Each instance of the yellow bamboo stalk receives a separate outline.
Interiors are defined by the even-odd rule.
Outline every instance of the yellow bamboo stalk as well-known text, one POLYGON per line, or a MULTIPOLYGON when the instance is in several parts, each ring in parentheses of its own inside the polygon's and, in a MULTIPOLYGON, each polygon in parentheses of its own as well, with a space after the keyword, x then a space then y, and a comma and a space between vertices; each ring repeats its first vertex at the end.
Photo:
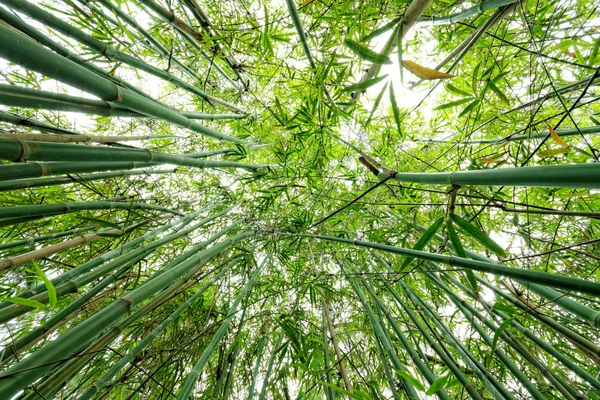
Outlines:
MULTIPOLYGON (((33 260, 39 259, 65 250, 77 246, 86 244, 106 237, 105 236, 94 234, 88 234, 60 243, 15 256, 0 260, 0 270, 5 270, 12 267, 22 265, 33 260)), ((105 232, 107 234, 122 234, 125 230, 113 230, 105 232)))
POLYGON ((328 327, 338 363, 341 374, 344 381, 347 392, 353 392, 352 384, 348 378, 347 374, 343 360, 343 356, 339 347, 333 324, 331 318, 329 310, 329 305, 323 298, 322 302, 327 322, 328 327))

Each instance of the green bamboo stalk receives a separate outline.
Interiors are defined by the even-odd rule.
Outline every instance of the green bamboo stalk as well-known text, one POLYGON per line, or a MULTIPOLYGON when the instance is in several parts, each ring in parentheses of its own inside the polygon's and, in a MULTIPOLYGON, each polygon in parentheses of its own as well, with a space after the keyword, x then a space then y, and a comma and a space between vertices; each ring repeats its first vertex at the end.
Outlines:
POLYGON ((72 176, 32 179, 22 179, 6 181, 0 181, 0 191, 20 190, 28 188, 43 187, 69 184, 81 182, 88 182, 98 180, 102 180, 120 177, 137 176, 147 176, 161 174, 177 173, 177 168, 173 169, 157 170, 138 170, 126 171, 122 170, 118 171, 92 174, 87 174, 72 176))
MULTIPOLYGON (((264 349, 264 346, 268 336, 267 337, 266 333, 261 332, 261 336, 258 342, 256 353, 256 358, 252 374, 252 378, 248 393, 248 397, 247 400, 253 400, 255 392, 255 388, 258 376, 261 361, 264 349)), ((84 400, 83 398, 78 400, 84 400)))
MULTIPOLYGON (((31 88, 5 84, 0 84, 0 103, 7 106, 50 110, 81 113, 92 115, 138 118, 146 118, 146 115, 131 110, 118 103, 92 99, 61 93, 57 93, 31 88)), ((182 111, 178 112, 189 119, 208 120, 226 120, 247 118, 247 115, 237 114, 212 114, 182 111)), ((0 121, 9 122, 18 125, 29 125, 28 119, 19 119, 7 113, 0 113, 0 121)), ((57 129, 51 125, 39 122, 35 124, 41 124, 42 128, 53 132, 57 129)), ((67 130, 66 134, 79 134, 79 133, 67 130)))
MULTIPOLYGON (((405 370, 394 350, 393 346, 384 333, 382 325, 377 319, 371 307, 368 302, 364 293, 358 284, 355 279, 349 279, 350 283, 359 299, 367 315, 376 338, 380 340, 387 356, 391 361, 396 371, 404 372, 405 370)), ((402 388, 408 398, 413 399, 418 399, 419 397, 416 392, 413 385, 407 381, 398 374, 397 378, 402 384, 402 388)))
MULTIPOLYGON (((323 355, 326 380, 328 384, 333 385, 332 380, 330 363, 329 346, 329 342, 327 334, 327 321, 324 308, 321 314, 321 318, 323 349, 324 354, 323 355)), ((325 386, 324 391, 326 395, 327 400, 335 400, 335 391, 331 387, 325 386)), ((251 398, 247 400, 252 400, 251 398)))
MULTIPOLYGON (((408 340, 395 320, 387 306, 384 304, 376 293, 371 282, 367 281, 368 282, 362 282, 371 297, 375 302, 377 308, 383 312, 390 324, 394 332, 399 339, 413 362, 421 373, 431 385, 438 379, 438 378, 421 359, 408 340)), ((438 397, 443 400, 450 400, 450 398, 445 390, 443 389, 436 393, 438 397)))
MULTIPOLYGON (((565 337, 583 349, 585 349, 593 355, 600 356, 600 347, 573 331, 565 327, 551 318, 547 316, 536 313, 532 313, 531 309, 492 285, 481 279, 477 278, 479 282, 487 286, 497 294, 503 297, 521 309, 539 320, 553 330, 559 332, 565 337)), ((502 265, 487 257, 466 249, 465 252, 468 257, 480 261, 494 263, 498 265, 502 265)), ((403 217, 394 213, 390 212, 388 213, 424 233, 428 229, 423 226, 417 225, 403 217)), ((587 378, 591 376, 568 360, 561 357, 569 363, 568 368, 572 369, 575 368, 579 369, 578 375, 583 376, 579 373, 587 374, 587 378)), ((441 235, 437 234, 432 237, 441 243, 445 240, 441 235)), ((465 287, 449 275, 445 274, 447 278, 452 280, 454 284, 465 287)), ((535 341, 537 337, 529 332, 528 338, 535 341)), ((469 289, 466 293, 481 301, 469 289)), ((448 243, 449 248, 453 248, 452 244, 448 243)), ((531 282, 526 285, 532 285, 531 282)))
POLYGON ((80 133, 70 130, 63 128, 30 118, 24 117, 13 113, 2 111, 0 109, 0 122, 4 122, 12 124, 12 125, 21 126, 32 128, 41 132, 45 132, 62 134, 69 135, 80 135, 80 133))
POLYGON ((157 118, 215 139, 228 141, 246 145, 245 141, 226 135, 192 121, 177 111, 140 95, 128 89, 119 87, 111 81, 103 78, 67 59, 20 35, 4 25, 0 25, 0 37, 5 44, 0 49, 0 56, 31 70, 39 72, 96 96, 105 101, 120 103, 129 109, 151 117, 157 118), (68 74, 63 72, 68 70, 68 74))
POLYGON ((274 343, 271 356, 264 377, 262 386, 258 400, 264 400, 266 395, 270 377, 275 360, 277 351, 278 351, 284 336, 284 334, 280 334, 276 342, 274 343))
POLYGON ((600 328, 600 312, 583 305, 569 298, 565 294, 543 286, 535 284, 531 284, 524 282, 520 282, 523 286, 549 301, 552 303, 557 305, 566 311, 573 313, 587 322, 593 327, 600 328))
POLYGON ((600 188, 600 164, 594 163, 587 164, 575 164, 544 166, 538 166, 514 168, 504 168, 481 170, 448 172, 432 173, 408 173, 396 172, 393 177, 396 181, 426 184, 446 184, 460 186, 470 185, 501 186, 551 187, 564 188, 600 188))
POLYGON ((389 361, 385 356, 381 341, 376 337, 375 340, 377 348, 377 352, 379 357, 380 363, 384 371, 384 374, 388 382, 388 386, 393 395, 394 400, 403 400, 402 396, 398 392, 396 383, 392 374, 390 370, 389 361))
POLYGON ((43 204, 27 206, 5 207, 0 207, 0 218, 6 218, 26 216, 38 216, 62 214, 87 210, 106 210, 110 209, 131 210, 144 210, 161 211, 183 216, 180 212, 169 209, 165 207, 155 205, 133 202, 90 201, 90 202, 57 203, 53 204, 43 204))
POLYGON ((537 283, 562 289, 584 292, 596 296, 600 296, 600 283, 586 280, 537 271, 528 270, 510 267, 500 264, 485 261, 471 260, 463 258, 432 253, 375 243, 321 235, 305 234, 300 234, 299 237, 307 237, 336 242, 377 250, 433 262, 484 272, 516 279, 520 279, 527 282, 537 283))
MULTIPOLYGON (((118 337, 131 323, 137 320, 159 305, 173 298, 179 287, 172 286, 124 320, 114 327, 110 329, 97 340, 85 349, 82 353, 89 353, 82 357, 77 357, 62 366, 47 379, 37 386, 35 391, 31 392, 24 400, 53 398, 61 386, 70 380, 86 364, 90 363, 92 359, 96 357, 103 348, 118 337)), ((219 278, 224 272, 224 271, 210 282, 201 288, 201 294, 219 278)), ((144 338, 141 342, 146 342, 146 345, 155 338, 157 333, 153 331, 148 335, 152 338, 147 341, 148 337, 144 338)), ((127 359, 123 366, 133 359, 128 354, 117 363, 121 363, 125 359, 127 359)), ((182 305, 176 312, 187 308, 182 305)), ((172 323, 171 315, 163 323, 168 320, 172 323)))
MULTIPOLYGON (((143 235, 120 246, 104 254, 74 268, 66 272, 55 278, 51 279, 52 284, 55 286, 88 272, 94 268, 116 257, 121 256, 128 250, 142 243, 147 240, 151 239, 173 227, 180 225, 184 226, 203 212, 208 211, 218 206, 219 204, 208 203, 209 205, 186 216, 172 221, 160 227, 148 232, 143 235)), ((43 293, 46 289, 46 285, 42 284, 32 289, 21 292, 17 297, 27 298, 36 294, 43 293)), ((4 302, 0 304, 0 309, 11 306, 14 307, 14 303, 4 302)), ((0 319, 4 318, 3 311, 0 311, 0 319)))
POLYGON ((103 143, 101 144, 114 143, 128 141, 136 141, 183 138, 172 135, 151 135, 129 136, 111 136, 83 135, 45 134, 15 133, 6 133, 0 132, 0 137, 9 138, 13 138, 19 140, 64 143, 103 143))
MULTIPOLYGON (((483 317, 478 311, 468 305, 463 301, 442 282, 431 274, 426 274, 427 277, 445 292, 450 299, 472 325, 487 345, 492 349, 493 341, 489 336, 482 326, 475 321, 474 316, 483 317)), ((493 351, 513 375, 527 390, 531 394, 533 398, 540 400, 545 400, 545 397, 537 388, 498 345, 493 351)), ((512 340, 504 330, 501 335, 504 341, 513 346, 512 340)), ((498 327, 489 321, 485 321, 487 326, 496 333, 498 327)), ((515 348, 518 352, 520 348, 515 348)))
POLYGON ((61 232, 54 233, 31 238, 0 244, 0 250, 4 250, 12 248, 43 242, 54 239, 56 239, 71 235, 88 232, 95 229, 95 226, 87 226, 85 227, 72 229, 61 232))
MULTIPOLYGON (((531 134, 511 135, 503 138, 495 139, 469 140, 458 143, 458 145, 479 144, 502 144, 507 142, 520 141, 534 139, 543 139, 547 137, 549 133, 529 133, 531 134)), ((564 129, 557 129, 556 132, 559 137, 580 136, 581 134, 586 135, 592 135, 600 133, 600 126, 592 126, 588 127, 583 127, 578 130, 574 128, 564 129)), ((420 139, 419 142, 440 143, 451 143, 456 141, 446 140, 424 139, 420 139)))
POLYGON ((431 347, 436 353, 473 399, 478 400, 483 400, 483 398, 479 392, 471 382, 466 377, 454 359, 441 343, 435 340, 404 301, 392 287, 387 282, 383 281, 387 290, 391 294, 400 307, 399 308, 400 312, 405 313, 417 328, 431 347))
POLYGON ((133 307, 149 297, 158 290, 169 286, 178 280, 193 266, 210 259, 222 252, 232 245, 257 235, 253 232, 244 232, 216 244, 187 261, 172 269, 158 278, 144 283, 123 297, 115 301, 96 314, 71 329, 26 358, 15 364, 0 375, 0 391, 6 396, 13 396, 44 375, 52 368, 52 363, 70 356, 87 345, 98 335, 99 329, 106 326, 110 326, 117 320, 128 313, 133 307))
POLYGON ((0 165, 0 181, 9 181, 20 182, 23 180, 31 180, 28 178, 35 178, 49 175, 68 174, 75 174, 85 172, 93 172, 111 170, 120 170, 151 167, 161 165, 157 163, 131 162, 55 162, 41 163, 33 162, 14 164, 8 164, 0 165))
POLYGON ((191 371, 187 376, 178 393, 177 399, 187 400, 192 393, 203 370, 209 359, 221 340, 227 332, 230 323, 236 313, 239 305, 253 285, 256 280, 259 276, 262 269, 266 264, 266 258, 262 265, 256 268, 252 275, 241 290, 231 305, 221 325, 202 355, 191 371))
POLYGON ((419 295, 416 294, 402 279, 397 282, 402 288, 414 305, 419 307, 431 320, 438 330, 446 340, 455 350, 461 357, 465 363, 480 379, 492 394, 494 398, 503 398, 511 400, 515 400, 514 396, 508 391, 468 349, 463 345, 461 341, 457 339, 449 328, 440 320, 439 315, 426 304, 419 295))
POLYGON ((130 362, 163 331, 172 323, 177 320, 180 314, 184 311, 200 297, 209 288, 225 274, 229 270, 225 267, 212 279, 204 285, 193 295, 143 339, 129 352, 114 365, 99 379, 94 382, 77 400, 82 400, 91 399, 95 394, 105 386, 110 385, 111 381, 116 374, 130 362))
POLYGON ((46 26, 55 30, 75 40, 88 47, 99 54, 103 55, 110 59, 120 61, 127 64, 136 69, 142 70, 173 84, 178 87, 198 96, 203 99, 215 104, 219 104, 244 115, 245 111, 234 105, 206 93, 163 70, 146 63, 139 59, 122 52, 83 32, 65 22, 39 7, 23 0, 2 0, 2 3, 11 8, 19 11, 35 19, 46 26))
POLYGON ((308 45, 307 39, 301 23, 295 3, 293 0, 286 0, 287 5, 289 13, 303 48, 305 54, 311 68, 316 70, 316 66, 308 45))
POLYGON ((14 162, 27 160, 40 161, 91 161, 108 162, 113 161, 120 162, 124 161, 131 162, 152 162, 172 164, 197 168, 227 168, 258 169, 267 167, 267 165, 255 164, 248 164, 229 161, 214 161, 200 160, 189 157, 178 156, 141 149, 89 146, 73 144, 53 143, 25 141, 0 137, 0 159, 8 160, 14 162))
POLYGON ((434 26, 452 24, 463 20, 480 13, 497 8, 498 8, 515 3, 518 0, 488 0, 455 14, 445 17, 431 18, 423 17, 418 20, 418 25, 425 26, 434 26))

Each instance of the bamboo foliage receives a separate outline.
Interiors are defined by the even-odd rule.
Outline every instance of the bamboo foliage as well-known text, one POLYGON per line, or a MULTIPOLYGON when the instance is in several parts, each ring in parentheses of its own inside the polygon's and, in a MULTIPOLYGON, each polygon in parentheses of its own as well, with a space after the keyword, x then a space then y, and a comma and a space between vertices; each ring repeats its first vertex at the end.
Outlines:
POLYGON ((597 399, 600 392, 599 244, 598 93, 600 48, 591 1, 584 0, 574 8, 563 2, 496 0, 457 5, 421 0, 409 2, 221 2, 146 0, 50 1, 0 0, 0 275, 0 319, 5 337, 0 350, 0 397, 26 399, 162 399, 171 398, 328 399, 597 399), (421 80, 403 72, 408 66, 419 78, 421 70, 446 79, 421 80))

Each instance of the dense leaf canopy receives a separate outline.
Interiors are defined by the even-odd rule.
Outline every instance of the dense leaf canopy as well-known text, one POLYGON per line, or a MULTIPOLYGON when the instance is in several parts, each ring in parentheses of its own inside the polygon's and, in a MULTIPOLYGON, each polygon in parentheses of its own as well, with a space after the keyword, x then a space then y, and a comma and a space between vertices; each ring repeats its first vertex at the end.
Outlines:
POLYGON ((243 0, 0 0, 0 335, 0 397, 26 399, 269 399, 425 399, 600 399, 600 268, 600 173, 599 152, 600 12, 594 0, 515 0, 453 1, 243 0))

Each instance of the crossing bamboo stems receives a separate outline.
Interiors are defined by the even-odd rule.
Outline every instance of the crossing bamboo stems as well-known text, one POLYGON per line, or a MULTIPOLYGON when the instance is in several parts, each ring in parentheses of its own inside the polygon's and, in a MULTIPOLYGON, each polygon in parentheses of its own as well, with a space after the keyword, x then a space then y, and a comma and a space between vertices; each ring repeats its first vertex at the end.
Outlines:
POLYGON ((211 259, 232 245, 257 235, 253 232, 244 232, 216 244, 196 256, 165 273, 161 277, 144 283, 123 297, 113 302, 102 310, 38 350, 29 357, 15 364, 1 374, 0 389, 6 396, 13 396, 44 375, 51 369, 53 363, 60 359, 68 357, 87 345, 95 338, 102 327, 109 326, 129 312, 133 307, 152 295, 157 291, 174 283, 179 279, 193 266, 211 259))
POLYGON ((266 396, 268 386, 270 382, 271 373, 275 362, 276 354, 280 349, 281 343, 285 334, 280 333, 277 340, 272 347, 271 356, 269 360, 260 392, 258 400, 264 400, 266 396))
POLYGON ((247 400, 253 400, 255 393, 255 389, 258 378, 258 374, 264 350, 264 347, 268 337, 265 333, 261 332, 261 335, 257 345, 256 356, 254 367, 252 371, 252 378, 248 392, 248 396, 247 400))
POLYGON ((4 122, 9 123, 13 125, 26 127, 35 129, 41 132, 45 132, 58 134, 71 135, 80 135, 80 133, 75 131, 63 128, 30 118, 24 117, 10 112, 0 111, 0 122, 4 122))
POLYGON ((244 110, 219 98, 212 96, 185 82, 162 69, 150 65, 139 59, 122 52, 89 35, 88 35, 51 14, 43 9, 23 0, 1 0, 4 4, 13 9, 18 10, 37 20, 48 27, 53 29, 76 40, 94 51, 111 59, 121 61, 135 68, 146 72, 173 84, 212 103, 218 104, 240 113, 245 114, 244 110))
MULTIPOLYGON (((394 318, 389 309, 382 301, 376 293, 371 282, 363 282, 363 284, 369 294, 376 304, 377 308, 381 310, 390 324, 394 332, 401 342, 404 348, 408 353, 411 359, 421 373, 427 380, 432 385, 438 378, 431 370, 421 359, 402 331, 402 330, 394 318)), ((436 394, 441 400, 450 400, 450 399, 446 391, 443 389, 436 394)))
POLYGON ((482 396, 477 389, 466 377, 454 359, 450 354, 447 349, 430 334, 413 312, 398 294, 388 283, 384 281, 385 286, 387 290, 393 297, 399 306, 399 311, 406 314, 424 337, 427 342, 432 348, 473 399, 478 400, 483 400, 482 396))
MULTIPOLYGON (((62 283, 84 274, 110 260, 116 257, 122 256, 124 252, 148 240, 153 238, 169 229, 180 225, 184 226, 190 222, 196 217, 202 213, 210 210, 220 205, 218 202, 211 202, 209 205, 190 214, 184 217, 173 220, 155 229, 150 231, 135 239, 131 240, 120 246, 100 256, 86 262, 66 272, 55 278, 50 281, 56 286, 62 283)), ((46 287, 43 283, 31 289, 21 292, 18 297, 22 297, 26 298, 45 291, 46 287)), ((7 307, 19 306, 6 302, 0 303, 0 309, 7 307)), ((3 311, 0 311, 1 316, 3 311)))
POLYGON ((232 303, 223 322, 200 358, 187 376, 180 389, 177 395, 177 399, 187 400, 193 391, 200 376, 210 357, 228 330, 230 323, 237 311, 238 306, 245 297, 259 276, 267 260, 265 260, 261 265, 257 267, 238 294, 232 303))
MULTIPOLYGON (((360 300, 364 309, 365 310, 376 338, 380 341, 386 355, 392 362, 393 367, 396 371, 405 372, 402 364, 398 358, 391 342, 385 334, 382 326, 377 319, 373 311, 368 302, 364 293, 354 278, 349 280, 356 294, 360 300)), ((407 398, 412 399, 417 399, 419 398, 415 390, 413 385, 400 376, 396 377, 402 384, 402 388, 403 388, 407 398)))
POLYGON ((450 329, 441 321, 438 314, 425 304, 421 297, 414 292, 403 280, 397 281, 414 306, 423 311, 433 323, 444 338, 454 349, 461 357, 465 363, 481 380, 494 397, 515 400, 514 396, 509 392, 481 362, 463 345, 461 341, 457 339, 450 329))
POLYGON ((0 37, 6 43, 0 50, 0 56, 31 70, 37 71, 47 76, 58 80, 96 96, 105 101, 117 102, 131 110, 152 117, 157 118, 200 134, 217 139, 245 145, 247 142, 221 133, 197 123, 183 115, 176 110, 140 95, 128 89, 120 87, 113 82, 100 76, 24 37, 3 25, 0 25, 0 37), (64 71, 68 71, 67 75, 64 71))
POLYGON ((154 136, 150 135, 138 136, 105 136, 83 135, 45 134, 10 133, 0 133, 0 137, 11 138, 19 140, 64 143, 110 143, 132 141, 158 140, 165 139, 171 139, 182 138, 172 135, 162 135, 154 136))

